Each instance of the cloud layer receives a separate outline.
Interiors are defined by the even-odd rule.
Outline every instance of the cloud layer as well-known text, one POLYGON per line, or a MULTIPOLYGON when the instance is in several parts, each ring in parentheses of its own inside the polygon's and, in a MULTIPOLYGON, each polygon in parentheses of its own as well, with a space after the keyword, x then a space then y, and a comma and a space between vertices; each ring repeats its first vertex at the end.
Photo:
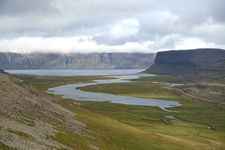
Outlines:
POLYGON ((193 1, 187 0, 131 0, 125 0, 121 1, 115 0, 109 0, 105 1, 101 0, 47 0, 43 1, 37 0, 0 0, 0 52, 32 52, 36 51, 49 52, 79 52, 83 53, 94 52, 154 52, 162 50, 181 49, 202 48, 206 47, 225 48, 225 17, 224 12, 225 0, 197 0, 193 1))

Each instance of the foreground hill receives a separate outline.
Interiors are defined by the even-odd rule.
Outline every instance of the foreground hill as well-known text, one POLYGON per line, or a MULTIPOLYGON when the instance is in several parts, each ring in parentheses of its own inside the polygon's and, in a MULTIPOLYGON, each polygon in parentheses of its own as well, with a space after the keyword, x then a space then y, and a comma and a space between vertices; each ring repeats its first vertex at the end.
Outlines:
POLYGON ((57 134, 64 132, 70 132, 74 134, 79 138, 81 136, 86 136, 82 130, 85 125, 75 119, 75 115, 54 102, 58 99, 42 94, 29 86, 25 84, 19 79, 0 73, 0 138, 0 149, 6 149, 8 146, 12 148, 23 149, 56 149, 70 149, 70 147, 63 145, 65 144, 60 143, 52 138, 57 134))
POLYGON ((216 62, 224 58, 225 58, 225 50, 217 49, 196 49, 194 50, 188 50, 172 51, 158 52, 155 60, 154 64, 145 71, 146 73, 159 74, 170 74, 175 75, 190 74, 197 73, 205 69, 216 62))
POLYGON ((0 63, 1 69, 103 69, 126 68, 145 68, 151 66, 153 63, 155 58, 155 54, 151 53, 147 54, 141 53, 101 53, 79 54, 71 54, 49 53, 29 53, 25 54, 13 53, 0 53, 0 63))
POLYGON ((10 75, 10 74, 1 69, 0 68, 0 72, 1 74, 10 75))

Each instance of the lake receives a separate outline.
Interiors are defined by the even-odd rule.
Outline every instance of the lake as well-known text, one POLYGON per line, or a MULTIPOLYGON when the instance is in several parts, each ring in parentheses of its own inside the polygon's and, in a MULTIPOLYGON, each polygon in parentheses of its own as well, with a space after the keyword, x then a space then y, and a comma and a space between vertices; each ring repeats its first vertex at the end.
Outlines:
POLYGON ((42 75, 99 75, 116 74, 125 74, 138 73, 143 71, 146 69, 29 69, 25 70, 24 69, 20 70, 3 70, 11 74, 25 74, 42 75))
MULTIPOLYGON (((172 101, 156 99, 150 99, 133 97, 121 96, 114 95, 110 94, 100 93, 88 92, 77 89, 77 87, 82 87, 91 85, 104 84, 120 83, 124 83, 133 82, 128 80, 129 79, 136 79, 140 77, 138 76, 111 76, 109 77, 114 77, 117 79, 99 80, 95 80, 94 79, 95 83, 88 83, 74 84, 64 85, 48 89, 47 93, 52 93, 58 95, 63 95, 62 98, 66 98, 83 101, 108 101, 114 103, 126 104, 133 105, 153 106, 157 106, 161 108, 166 111, 169 111, 165 108, 171 107, 178 106, 182 105, 175 101, 172 101)), ((144 75, 147 76, 156 76, 154 75, 144 75)))
MULTIPOLYGON (((98 93, 82 91, 76 88, 90 85, 103 84, 119 83, 132 82, 127 79, 135 79, 142 75, 136 76, 138 75, 134 76, 112 76, 118 79, 100 80, 93 80, 97 83, 74 84, 65 85, 52 88, 49 88, 47 92, 61 95, 65 95, 61 98, 68 98, 76 100, 91 101, 109 101, 113 103, 117 103, 134 105, 153 106, 157 106, 167 111, 165 108, 177 106, 182 105, 175 101, 162 100, 156 99, 149 99, 133 97, 120 96, 109 94, 102 93, 98 93)), ((22 74, 43 75, 105 75, 126 74, 130 74, 139 73, 145 70, 146 69, 31 69, 27 70, 4 70, 7 72, 13 74, 22 74)), ((154 75, 144 75, 147 76, 156 76, 154 75)), ((173 86, 172 83, 171 86, 173 86)))

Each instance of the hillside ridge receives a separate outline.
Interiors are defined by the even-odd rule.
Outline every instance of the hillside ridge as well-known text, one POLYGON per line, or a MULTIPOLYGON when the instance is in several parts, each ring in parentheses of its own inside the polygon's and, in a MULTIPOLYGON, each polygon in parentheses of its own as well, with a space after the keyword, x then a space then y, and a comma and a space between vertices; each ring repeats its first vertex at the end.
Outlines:
POLYGON ((0 69, 104 69, 127 68, 146 68, 152 65, 154 61, 155 57, 155 53, 150 53, 146 54, 142 53, 91 53, 87 54, 73 53, 68 54, 56 53, 27 53, 23 54, 17 53, 0 53, 0 69))
POLYGON ((72 113, 54 102, 58 101, 59 99, 43 94, 29 86, 23 83, 23 81, 17 78, 0 73, 0 111, 0 147, 6 145, 12 148, 21 149, 73 149, 59 142, 54 140, 51 136, 53 137, 57 134, 63 132, 68 131, 77 135, 78 136, 86 136, 82 130, 86 125, 80 122, 75 119, 75 114, 72 113))

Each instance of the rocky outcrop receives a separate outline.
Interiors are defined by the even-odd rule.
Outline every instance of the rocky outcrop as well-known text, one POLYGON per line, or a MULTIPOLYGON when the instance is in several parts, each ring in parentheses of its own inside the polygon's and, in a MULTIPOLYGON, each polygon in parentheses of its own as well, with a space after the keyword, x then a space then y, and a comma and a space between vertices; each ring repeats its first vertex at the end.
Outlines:
POLYGON ((1 69, 0 68, 0 72, 1 74, 10 75, 10 74, 1 69))
POLYGON ((73 149, 57 141, 55 141, 53 137, 59 133, 66 132, 70 132, 75 134, 78 136, 86 136, 83 132, 85 125, 75 119, 75 114, 67 110, 54 102, 58 100, 58 99, 45 95, 37 91, 31 87, 25 84, 19 79, 9 76, 0 73, 0 138, 0 150, 3 146, 3 150, 7 146, 16 149, 73 149))
POLYGON ((220 59, 222 60, 217 61, 214 63, 210 65, 198 72, 198 76, 204 77, 217 78, 221 78, 219 79, 225 78, 225 59, 220 59))
POLYGON ((225 58, 225 50, 219 49, 196 49, 194 50, 188 50, 172 51, 158 52, 156 56, 156 58, 154 64, 145 71, 146 73, 159 74, 170 74, 174 75, 189 74, 197 73, 202 70, 206 68, 216 62, 224 58, 225 58))
POLYGON ((155 54, 153 53, 146 54, 142 53, 101 53, 79 54, 70 54, 48 53, 29 53, 25 54, 13 53, 0 53, 0 68, 3 69, 103 69, 126 68, 147 68, 153 64, 155 58, 155 54))

